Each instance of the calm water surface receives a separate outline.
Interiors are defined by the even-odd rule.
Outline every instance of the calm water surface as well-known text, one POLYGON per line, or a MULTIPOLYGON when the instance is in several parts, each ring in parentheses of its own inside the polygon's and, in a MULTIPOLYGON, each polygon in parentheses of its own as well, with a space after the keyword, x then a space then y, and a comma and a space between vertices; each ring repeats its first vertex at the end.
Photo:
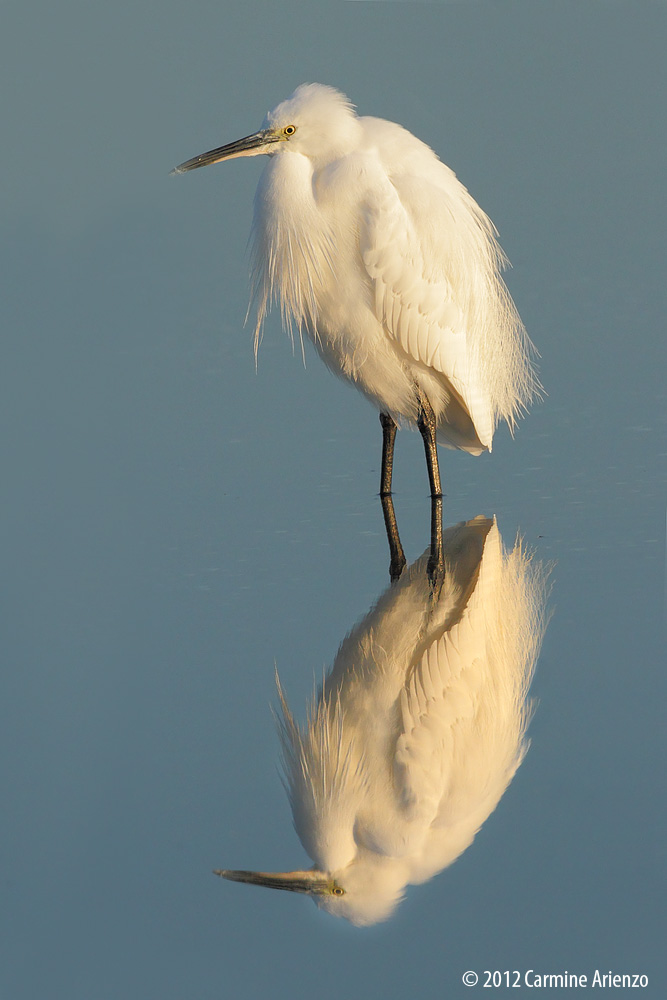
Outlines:
MULTIPOLYGON (((647 974, 646 997, 664 996, 664 878, 665 442, 664 6, 641 2, 541 5, 343 3, 233 8, 121 3, 110 9, 10 5, 1 71, 9 105, 3 208, 4 481, 3 777, 1 995, 9 998, 336 997, 473 996, 462 974, 487 970, 647 974), (271 714, 276 667, 298 718, 345 636, 387 587, 389 559, 377 491, 381 435, 376 413, 306 351, 306 369, 272 316, 255 373, 250 331, 243 329, 247 290, 244 250, 259 163, 238 162, 175 180, 167 172, 187 155, 256 130, 266 109, 310 78, 340 86, 364 112, 398 120, 435 147, 493 218, 514 267, 507 280, 538 351, 547 397, 520 425, 514 441, 504 429, 485 458, 442 452, 446 525, 494 514, 507 547, 519 533, 540 562, 552 565, 551 618, 532 686, 537 702, 526 760, 470 848, 446 872, 409 892, 391 922, 361 931, 318 912, 306 898, 223 883, 210 870, 223 867, 275 870, 307 866, 277 771, 278 745, 271 714)), ((395 510, 409 563, 429 544, 429 507, 421 441, 407 431, 397 438, 395 510)))

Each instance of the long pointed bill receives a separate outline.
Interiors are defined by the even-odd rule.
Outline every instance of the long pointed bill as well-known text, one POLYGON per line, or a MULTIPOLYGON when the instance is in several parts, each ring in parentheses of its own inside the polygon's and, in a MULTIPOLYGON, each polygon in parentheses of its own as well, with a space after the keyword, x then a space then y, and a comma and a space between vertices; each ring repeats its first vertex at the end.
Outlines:
POLYGON ((182 173, 221 161, 239 157, 259 155, 268 151, 268 147, 281 140, 282 134, 270 129, 265 129, 225 145, 201 154, 181 164, 172 170, 172 174, 182 173))
POLYGON ((296 871, 284 873, 269 873, 238 870, 217 870, 213 873, 230 881, 241 882, 276 889, 319 895, 330 894, 332 890, 331 881, 321 872, 313 870, 307 871, 296 871))

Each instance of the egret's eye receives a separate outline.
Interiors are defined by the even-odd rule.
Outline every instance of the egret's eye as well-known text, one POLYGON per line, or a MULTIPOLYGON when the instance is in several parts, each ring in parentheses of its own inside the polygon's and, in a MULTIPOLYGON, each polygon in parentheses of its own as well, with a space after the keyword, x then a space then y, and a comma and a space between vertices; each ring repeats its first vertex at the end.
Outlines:
POLYGON ((285 135, 289 136, 293 135, 296 131, 296 127, 292 125, 290 125, 285 127, 283 131, 285 135))
POLYGON ((332 894, 336 896, 341 896, 345 894, 345 890, 342 887, 338 886, 334 886, 332 890, 332 894))

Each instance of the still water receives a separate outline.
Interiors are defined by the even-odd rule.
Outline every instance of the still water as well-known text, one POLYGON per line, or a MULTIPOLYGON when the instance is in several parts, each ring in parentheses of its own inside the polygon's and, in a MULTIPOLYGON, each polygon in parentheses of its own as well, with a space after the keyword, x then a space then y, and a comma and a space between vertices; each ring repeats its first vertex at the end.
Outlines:
MULTIPOLYGON (((235 9, 117 4, 112 10, 46 5, 37 20, 15 4, 3 35, 3 92, 11 96, 3 212, 4 478, 2 913, 1 994, 9 998, 402 997, 408 993, 468 997, 482 991, 486 973, 519 973, 521 989, 550 974, 586 975, 647 974, 643 996, 664 996, 663 841, 665 555, 664 116, 664 7, 646 3, 533 5, 340 3, 235 9), (545 639, 524 648, 519 690, 534 666, 529 727, 516 715, 503 768, 483 743, 465 747, 495 789, 470 846, 441 854, 386 921, 362 928, 320 912, 302 895, 224 882, 213 869, 281 871, 309 868, 280 779, 275 671, 297 724, 304 727, 313 690, 335 663, 332 684, 345 689, 345 651, 414 585, 427 604, 412 600, 423 656, 452 638, 441 620, 430 644, 423 624, 443 615, 456 628, 457 596, 445 591, 449 612, 433 602, 420 569, 430 536, 430 508, 420 437, 398 433, 394 478, 396 516, 409 570, 393 589, 378 485, 381 431, 375 412, 306 351, 306 368, 272 316, 254 367, 251 330, 242 328, 248 296, 245 246, 258 171, 245 162, 202 171, 197 185, 176 183, 167 172, 188 154, 251 132, 265 110, 305 79, 339 85, 364 112, 398 120, 435 147, 494 219, 513 266, 507 282, 540 356, 540 375, 548 394, 511 435, 499 431, 491 457, 441 452, 445 538, 477 531, 477 551, 457 563, 461 589, 475 596, 490 542, 498 565, 550 573, 545 639)), ((479 678, 478 707, 484 708, 492 672, 479 678)))

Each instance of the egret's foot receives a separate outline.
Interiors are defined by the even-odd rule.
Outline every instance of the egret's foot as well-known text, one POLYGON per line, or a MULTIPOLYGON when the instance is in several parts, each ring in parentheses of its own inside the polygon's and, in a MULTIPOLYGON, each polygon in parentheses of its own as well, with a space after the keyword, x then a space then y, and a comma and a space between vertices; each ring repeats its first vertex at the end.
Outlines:
POLYGON ((441 553, 440 557, 431 553, 427 566, 427 571, 430 587, 432 601, 436 604, 439 600, 446 573, 444 559, 441 553))
POLYGON ((391 494, 381 494, 381 499, 386 533, 390 551, 390 579, 392 583, 399 579, 406 565, 406 560, 400 539, 391 494))
POLYGON ((401 549, 400 555, 396 556, 392 555, 390 563, 390 567, 389 571, 391 584, 392 583, 396 582, 400 577, 406 565, 406 559, 401 549))

